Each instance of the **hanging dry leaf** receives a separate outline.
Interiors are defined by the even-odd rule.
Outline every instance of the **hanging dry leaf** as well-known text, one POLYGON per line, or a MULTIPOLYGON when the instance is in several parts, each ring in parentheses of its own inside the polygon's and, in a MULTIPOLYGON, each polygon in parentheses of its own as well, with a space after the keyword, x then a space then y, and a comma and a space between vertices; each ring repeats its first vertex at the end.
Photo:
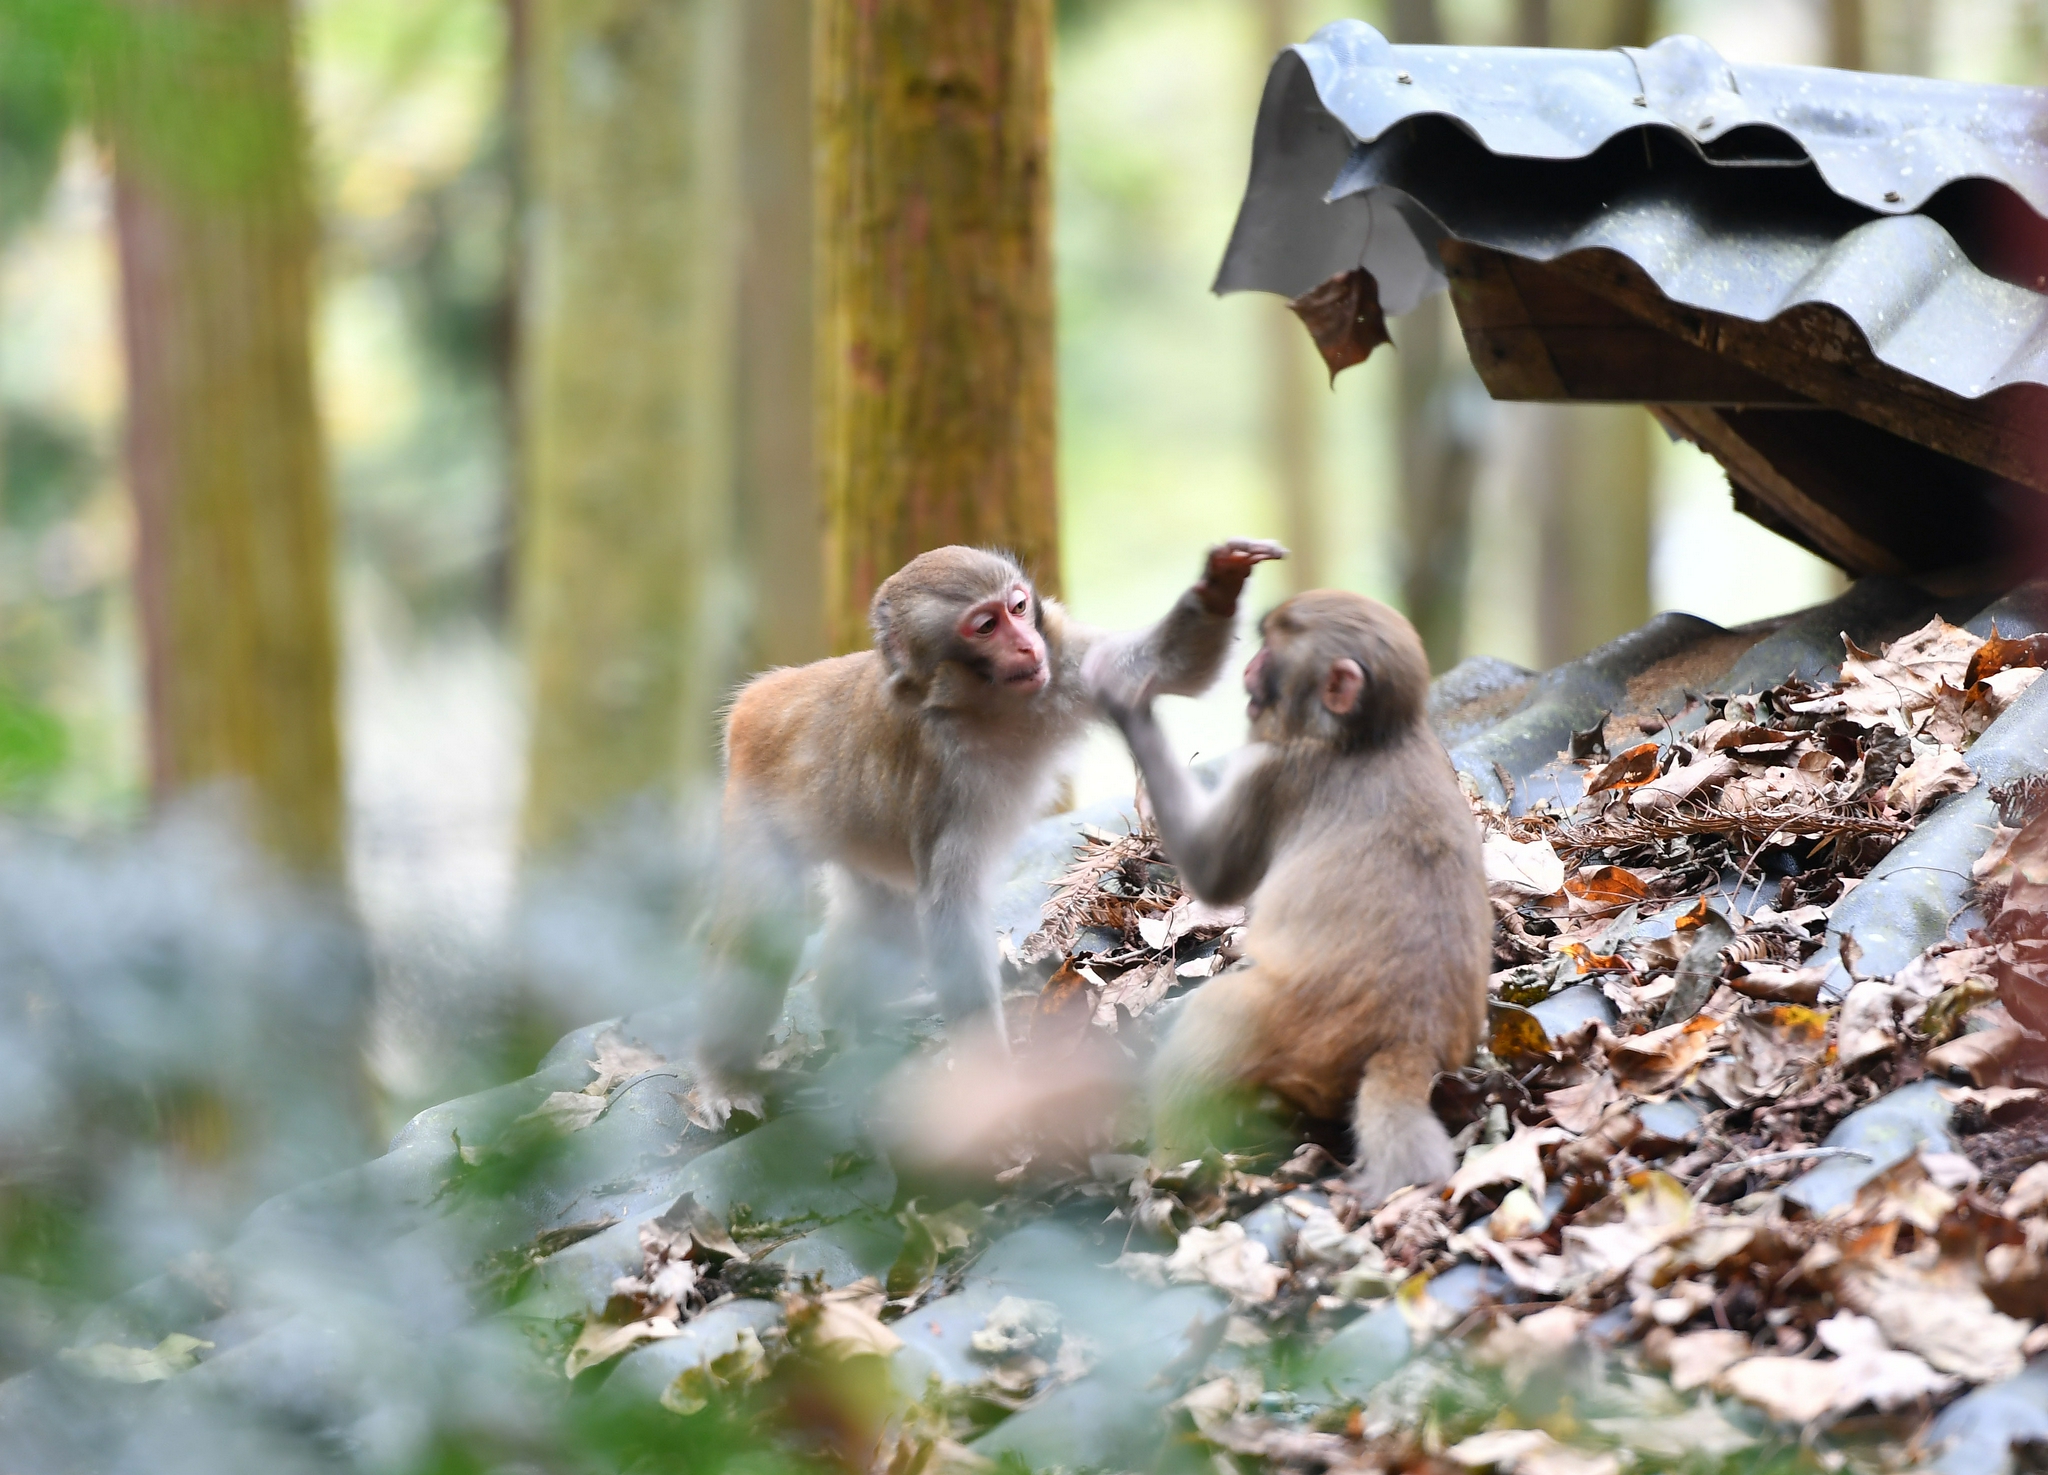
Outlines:
POLYGON ((1328 368, 1332 384, 1338 372, 1366 360, 1378 345, 1390 342, 1374 276, 1362 266, 1333 276, 1290 301, 1289 306, 1304 324, 1328 368))

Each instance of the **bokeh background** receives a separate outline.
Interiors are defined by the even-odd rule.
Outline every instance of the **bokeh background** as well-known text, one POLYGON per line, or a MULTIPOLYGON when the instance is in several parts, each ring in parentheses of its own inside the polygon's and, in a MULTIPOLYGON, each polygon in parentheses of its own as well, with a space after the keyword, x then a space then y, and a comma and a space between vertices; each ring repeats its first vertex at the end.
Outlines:
MULTIPOLYGON (((63 96, 33 50, 0 60, 0 464, 0 790, 16 937, 7 1002, 18 1024, 47 1006, 53 976, 89 1050, 105 1031, 148 1043, 152 948, 200 979, 174 1014, 194 1057, 231 1035, 260 1056, 270 998, 302 942, 361 984, 368 1045, 359 1140, 368 1144, 420 1106, 525 1069, 556 1030, 657 997, 675 973, 665 929, 688 908, 688 868, 669 817, 613 830, 600 872, 535 872, 521 861, 532 686, 519 623, 523 536, 521 294, 539 222, 521 190, 519 58, 535 42, 520 5, 497 0, 302 0, 296 46, 318 239, 313 311, 316 406, 330 461, 348 906, 361 931, 302 915, 234 842, 232 809, 166 817, 153 811, 133 505, 123 450, 127 400, 114 173, 104 115, 63 96), (104 969, 77 961, 92 935, 112 938, 104 969)), ((1689 446, 1668 444, 1641 410, 1493 405, 1470 374, 1446 312, 1396 323, 1396 345, 1331 385, 1280 301, 1209 293, 1246 174, 1254 108, 1275 47, 1342 16, 1461 43, 1595 45, 1690 31, 1736 61, 1839 63, 1985 81, 2048 81, 2048 0, 1609 0, 1327 4, 1314 0, 1062 0, 1053 74, 1061 587, 1078 617, 1117 627, 1155 619, 1223 535, 1281 537, 1301 555, 1253 586, 1261 605, 1306 579, 1409 605, 1416 467, 1470 487, 1470 545, 1436 587, 1464 591, 1427 623, 1438 668, 1474 652, 1547 666, 1670 608, 1733 624, 1813 603, 1841 588, 1837 572, 1733 513, 1719 469, 1689 446)), ((777 393, 749 303, 804 299, 803 259, 777 231, 747 139, 804 122, 766 71, 746 0, 702 0, 687 104, 699 201, 672 243, 733 310, 689 349, 705 462, 730 501, 676 568, 724 612, 694 679, 708 704, 763 656, 805 649, 819 578, 800 540, 787 552, 756 524, 747 468, 809 438, 808 396, 777 393)), ((1167 714, 1189 754, 1220 752, 1241 734, 1241 702, 1230 687, 1167 714)), ((1129 793, 1130 765, 1107 735, 1081 755, 1073 793, 1082 802, 1129 793)), ((189 1160, 230 1157, 202 1100, 157 1121, 189 1160)), ((710 773, 709 715, 687 735, 677 770, 710 773)), ((18 1049, 10 1131, 39 1079, 18 1049)), ((308 1166, 296 1161, 213 1202, 230 1206, 308 1166)), ((16 0, 10 26, 60 12, 16 0)), ((351 1056, 343 1017, 328 1052, 351 1056)))

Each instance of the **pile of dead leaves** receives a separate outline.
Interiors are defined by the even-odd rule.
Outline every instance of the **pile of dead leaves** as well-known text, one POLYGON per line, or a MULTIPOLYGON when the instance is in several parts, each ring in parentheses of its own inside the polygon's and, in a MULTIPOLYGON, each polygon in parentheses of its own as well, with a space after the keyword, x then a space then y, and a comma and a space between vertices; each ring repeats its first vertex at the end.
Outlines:
MULTIPOLYGON (((1967 748, 2040 672, 2048 641, 1980 640, 1936 620, 1876 655, 1850 647, 1838 682, 1705 698, 1677 717, 1634 721, 1634 744, 1576 743, 1585 797, 1571 806, 1474 803, 1498 922, 1490 1040, 1473 1066, 1438 1079, 1434 1102, 1462 1155, 1453 1179, 1361 1204, 1342 1173, 1342 1131, 1310 1124, 1291 1159, 1151 1162, 1135 1139, 1082 1157, 1052 1152, 943 1216, 906 1210, 905 1256, 880 1284, 782 1290, 786 1330, 761 1357, 890 1355, 893 1323, 947 1292, 997 1231, 1052 1214, 1121 1240, 1120 1269, 1147 1285, 1209 1285, 1230 1303, 1171 1369, 1182 1436, 1237 1459, 1278 1468, 1608 1475, 1626 1468, 1710 1468, 1736 1454, 1799 1469, 1897 1469, 1923 1458, 1934 1414, 1970 1387, 2008 1378, 2048 1342, 2048 784, 1995 794, 2005 823, 1975 872, 1982 930, 1936 946, 1891 977, 1864 976, 1852 939, 1840 951, 1853 986, 1839 1002, 1822 987, 1829 910, 1944 797, 1972 786, 1967 748), (1847 1118, 1906 1087, 1927 1132, 1859 1135, 1847 1118), (1354 1378, 1345 1359, 1383 1343, 1406 1350, 1370 1378, 1354 1378)), ((1005 955, 1023 984, 1051 974, 1023 1029, 1060 1024, 1126 1049, 1151 1011, 1236 961, 1244 916, 1193 902, 1149 831, 1088 834, 1034 934, 1005 955)), ((1060 1340, 1056 1307, 1021 1301, 996 1307, 973 1345, 992 1368, 978 1414, 927 1401, 879 1432, 869 1468, 974 1466, 962 1444, 997 1414, 1087 1374, 1088 1356, 1060 1340)), ((680 1205, 642 1233, 643 1265, 571 1352, 578 1367, 671 1331, 734 1281, 737 1247, 680 1205)), ((716 1377, 738 1384, 761 1375, 744 1347, 716 1377)))
MULTIPOLYGON (((1135 1174, 1118 1215, 1180 1236, 1173 1251, 1125 1255, 1126 1269, 1150 1282, 1203 1281, 1226 1292, 1267 1335, 1320 1337, 1384 1298, 1419 1342, 1452 1338, 1460 1350, 1426 1377, 1506 1377, 1471 1406, 1513 1427, 1521 1381, 1566 1344, 1605 1348, 1607 1394, 1649 1372, 1663 1391, 1608 1430, 1551 1409, 1541 1427, 1424 1431, 1379 1392, 1347 1417, 1345 1449, 1287 1445, 1305 1427, 1239 1370, 1188 1395, 1189 1417, 1222 1448, 1288 1462, 1407 1465, 1410 1458, 1525 1471, 1617 1469, 1628 1419, 1693 1419, 1729 1448, 1753 1441, 1717 1411, 1737 1404, 1783 1426, 1854 1429, 1876 1465, 1903 1458, 1935 1409, 1965 1387, 2010 1376, 2048 1333, 2048 1046, 2048 789, 1999 798, 2010 822, 1977 869, 1988 931, 1932 950, 1892 978, 1862 978, 1840 1004, 1824 998, 1817 966, 1830 908, 1942 798, 1974 785, 1966 748, 2039 674, 2045 641, 1983 640, 1938 620, 1875 655, 1850 645, 1839 682, 1712 697, 1619 752, 1585 743, 1584 798, 1572 808, 1475 804, 1499 923, 1491 1043, 1475 1066, 1439 1080, 1435 1102, 1465 1157, 1450 1184, 1407 1190, 1382 1206, 1359 1205, 1313 1150, 1265 1180, 1228 1162, 1135 1174), (1910 1153, 1839 1202, 1814 1210, 1784 1192, 1818 1164, 1868 1154, 1825 1142, 1844 1117, 1932 1070, 1950 1080, 1959 1150, 1910 1153), (1429 1287, 1462 1263, 1485 1268, 1490 1289, 1472 1313, 1433 1310, 1429 1287), (1236 1222, 1272 1201, 1287 1204, 1293 1231, 1282 1256, 1236 1222)), ((1097 1024, 1113 1026, 1233 957, 1237 918, 1201 914, 1184 896, 1152 837, 1093 835, 1019 961, 1056 956, 1069 990, 1086 987, 1097 1024)))
POLYGON ((1148 826, 1117 836, 1091 826, 1082 831, 1080 854, 1046 905, 1042 927, 1005 956, 1016 971, 1028 977, 1053 959, 1059 963, 1032 1013, 1058 1013, 1063 1001, 1082 990, 1089 1021, 1113 1032, 1148 1012, 1171 993, 1183 991, 1237 961, 1246 915, 1243 907, 1211 907, 1186 894, 1155 833, 1148 826))

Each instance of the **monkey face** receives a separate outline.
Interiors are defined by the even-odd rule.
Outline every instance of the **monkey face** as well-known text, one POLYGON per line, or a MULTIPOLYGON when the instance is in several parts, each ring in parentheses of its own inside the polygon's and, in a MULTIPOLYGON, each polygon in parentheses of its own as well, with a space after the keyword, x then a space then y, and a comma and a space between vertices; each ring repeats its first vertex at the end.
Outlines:
POLYGON ((1019 581, 1002 593, 970 606, 957 623, 956 634, 968 651, 964 663, 982 674, 993 686, 1026 694, 1036 693, 1048 684, 1050 675, 1046 644, 1037 624, 1037 601, 1029 585, 1019 581))
POLYGON ((1375 601, 1340 591, 1312 591, 1284 602, 1260 621, 1261 648, 1244 673, 1253 735, 1264 742, 1312 736, 1348 748, 1372 743, 1405 728, 1419 712, 1427 692, 1428 669, 1418 638, 1403 617, 1375 601))
POLYGON ((1261 715, 1278 705, 1280 695, 1277 667, 1262 632, 1262 642, 1260 648, 1246 668, 1243 680, 1248 697, 1247 718, 1256 725, 1261 715))

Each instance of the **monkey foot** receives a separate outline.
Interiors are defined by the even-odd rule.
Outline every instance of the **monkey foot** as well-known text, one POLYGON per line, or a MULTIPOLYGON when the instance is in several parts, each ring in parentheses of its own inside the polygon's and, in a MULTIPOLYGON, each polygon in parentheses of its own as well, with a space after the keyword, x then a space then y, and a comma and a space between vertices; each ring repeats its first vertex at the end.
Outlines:
POLYGON ((707 1078, 694 1083, 681 1098, 687 1119, 693 1124, 710 1131, 723 1131, 734 1111, 765 1119, 765 1106, 761 1093, 742 1086, 729 1085, 707 1078))

